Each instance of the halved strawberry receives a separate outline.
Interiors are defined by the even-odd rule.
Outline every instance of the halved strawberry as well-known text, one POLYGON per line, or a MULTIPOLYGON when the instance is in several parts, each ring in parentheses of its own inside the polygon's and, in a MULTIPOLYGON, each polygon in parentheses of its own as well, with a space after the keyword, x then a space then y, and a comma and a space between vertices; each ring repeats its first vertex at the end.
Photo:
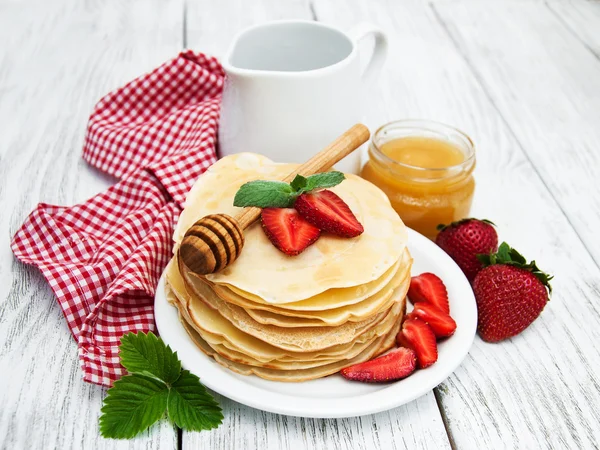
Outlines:
POLYGON ((266 235, 275 246, 284 253, 291 256, 299 254, 318 239, 320 235, 319 229, 302 218, 294 208, 264 208, 261 213, 262 224, 266 235))
POLYGON ((358 236, 363 233, 364 229, 362 225, 356 218, 348 206, 340 197, 330 190, 323 190, 314 192, 302 194, 297 199, 294 206, 303 218, 317 227, 321 230, 329 232, 336 235, 349 238, 358 236))
POLYGON ((442 311, 432 304, 425 302, 417 302, 414 306, 413 310, 407 317, 408 319, 416 317, 420 319, 429 325, 437 338, 447 337, 453 335, 456 329, 456 323, 451 316, 442 311))
POLYGON ((421 273, 423 274, 411 278, 408 296, 412 303, 423 302, 431 303, 447 314, 450 312, 447 289, 441 279, 432 273, 421 273))
POLYGON ((349 380, 365 382, 384 382, 398 380, 406 377, 413 373, 416 367, 416 356, 413 350, 406 348, 397 348, 384 355, 372 360, 350 366, 341 370, 342 376, 349 380))
POLYGON ((409 348, 415 351, 417 359, 418 367, 422 369, 431 365, 437 361, 438 355, 436 337, 430 326, 418 318, 407 320, 403 323, 402 329, 398 334, 396 339, 399 346, 409 348))

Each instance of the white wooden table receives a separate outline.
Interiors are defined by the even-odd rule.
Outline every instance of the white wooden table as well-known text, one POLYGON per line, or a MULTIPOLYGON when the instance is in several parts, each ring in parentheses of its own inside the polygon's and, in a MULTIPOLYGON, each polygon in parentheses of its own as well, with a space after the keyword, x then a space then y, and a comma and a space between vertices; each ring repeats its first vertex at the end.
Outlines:
POLYGON ((176 448, 223 449, 377 449, 598 448, 600 441, 600 249, 600 184, 597 179, 600 168, 600 3, 585 1, 371 0, 85 0, 0 0, 0 449, 176 448), (14 260, 8 241, 37 202, 70 205, 84 200, 115 182, 87 166, 80 157, 86 121, 94 103, 105 93, 171 57, 184 46, 221 56, 234 34, 242 28, 268 19, 310 18, 347 28, 365 19, 386 29, 391 39, 390 58, 379 81, 369 87, 365 115, 370 127, 398 118, 418 117, 444 121, 466 131, 478 145, 477 189, 473 215, 494 220, 502 237, 556 276, 554 296, 539 319, 520 336, 500 344, 487 344, 477 338, 468 357, 457 371, 433 391, 408 405, 372 416, 338 420, 292 418, 258 411, 220 397, 226 421, 212 432, 182 433, 164 422, 130 442, 100 439, 97 421, 105 389, 82 382, 75 345, 51 291, 39 272, 14 260))

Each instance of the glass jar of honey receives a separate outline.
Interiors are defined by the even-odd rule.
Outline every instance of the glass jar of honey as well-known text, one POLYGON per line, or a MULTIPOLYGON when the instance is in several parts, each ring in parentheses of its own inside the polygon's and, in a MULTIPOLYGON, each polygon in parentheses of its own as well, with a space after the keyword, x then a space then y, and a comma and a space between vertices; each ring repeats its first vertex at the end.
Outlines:
POLYGON ((386 124, 377 130, 373 136, 369 145, 369 160, 362 170, 361 176, 376 185, 386 193, 392 205, 407 226, 432 239, 437 235, 437 224, 445 224, 468 217, 473 197, 475 185, 472 173, 475 167, 475 146, 468 136, 453 127, 432 121, 418 120, 403 120, 386 124))

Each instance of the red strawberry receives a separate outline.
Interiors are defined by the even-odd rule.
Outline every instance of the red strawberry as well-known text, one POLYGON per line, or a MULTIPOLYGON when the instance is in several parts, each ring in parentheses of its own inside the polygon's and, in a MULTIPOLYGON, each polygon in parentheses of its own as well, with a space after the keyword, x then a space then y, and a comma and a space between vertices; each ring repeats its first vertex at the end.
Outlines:
POLYGON ((330 190, 323 190, 300 195, 295 202, 295 207, 302 217, 323 231, 326 231, 339 236, 350 238, 355 237, 363 233, 364 229, 362 225, 358 221, 348 206, 340 197, 330 190))
POLYGON ((480 220, 471 218, 452 223, 447 226, 441 225, 437 228, 441 230, 436 238, 437 245, 443 249, 457 264, 462 270, 471 283, 480 269, 484 268, 482 264, 477 258, 477 254, 489 254, 496 251, 498 246, 498 237, 492 222, 485 220, 480 220))
POLYGON ((422 274, 411 278, 410 286, 408 292, 408 296, 412 303, 423 302, 431 303, 445 313, 449 314, 450 310, 449 305, 447 289, 441 279, 432 273, 424 273, 422 274))
POLYGON ((263 208, 261 215, 262 224, 266 235, 275 246, 284 253, 291 256, 299 254, 318 239, 320 235, 320 230, 302 218, 294 208, 263 208))
POLYGON ((473 286, 478 308, 478 331, 482 339, 489 342, 497 342, 514 336, 522 332, 526 328, 539 316, 549 299, 549 293, 551 289, 549 282, 552 277, 542 272, 536 265, 535 260, 527 264, 524 257, 505 243, 501 243, 498 253, 481 258, 486 264, 492 264, 480 271, 474 281, 473 286))
POLYGON ((436 337, 430 326, 418 318, 407 320, 403 323, 402 329, 397 336, 397 342, 399 346, 409 348, 415 351, 417 358, 418 367, 422 369, 427 367, 436 362, 438 357, 436 337))
POLYGON ((416 356, 413 350, 405 348, 397 348, 384 355, 372 360, 350 366, 341 370, 342 376, 349 380, 365 382, 384 382, 398 380, 406 377, 413 373, 416 367, 416 356))
POLYGON ((437 338, 441 338, 451 336, 456 331, 456 323, 451 316, 440 310, 437 307, 430 303, 422 302, 417 302, 414 306, 413 311, 407 316, 407 320, 415 317, 420 319, 429 325, 437 338))

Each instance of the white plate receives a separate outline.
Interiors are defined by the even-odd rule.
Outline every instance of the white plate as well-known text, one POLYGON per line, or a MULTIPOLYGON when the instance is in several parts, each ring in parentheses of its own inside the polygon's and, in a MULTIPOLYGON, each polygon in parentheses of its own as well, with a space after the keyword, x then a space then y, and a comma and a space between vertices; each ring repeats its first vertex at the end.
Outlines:
MULTIPOLYGON (((160 280, 155 300, 155 313, 158 330, 162 338, 178 355, 184 367, 199 376, 204 385, 216 392, 243 404, 269 412, 302 417, 323 418, 343 418, 374 413, 390 409, 409 402, 432 390, 455 370, 467 354, 472 344, 476 329, 477 317, 476 303, 470 285, 460 269, 446 253, 426 238, 409 229, 409 249, 414 259, 412 273, 433 272, 443 280, 448 290, 452 316, 457 324, 457 330, 453 336, 438 345, 439 354, 438 361, 427 369, 417 371, 407 378, 400 381, 380 384, 370 384, 347 381, 338 374, 315 380, 298 383, 289 383, 270 381, 254 376, 240 375, 223 367, 200 351, 188 336, 179 320, 176 308, 169 304, 164 294, 164 279, 160 280)), ((406 305, 411 308, 410 302, 406 305)))

